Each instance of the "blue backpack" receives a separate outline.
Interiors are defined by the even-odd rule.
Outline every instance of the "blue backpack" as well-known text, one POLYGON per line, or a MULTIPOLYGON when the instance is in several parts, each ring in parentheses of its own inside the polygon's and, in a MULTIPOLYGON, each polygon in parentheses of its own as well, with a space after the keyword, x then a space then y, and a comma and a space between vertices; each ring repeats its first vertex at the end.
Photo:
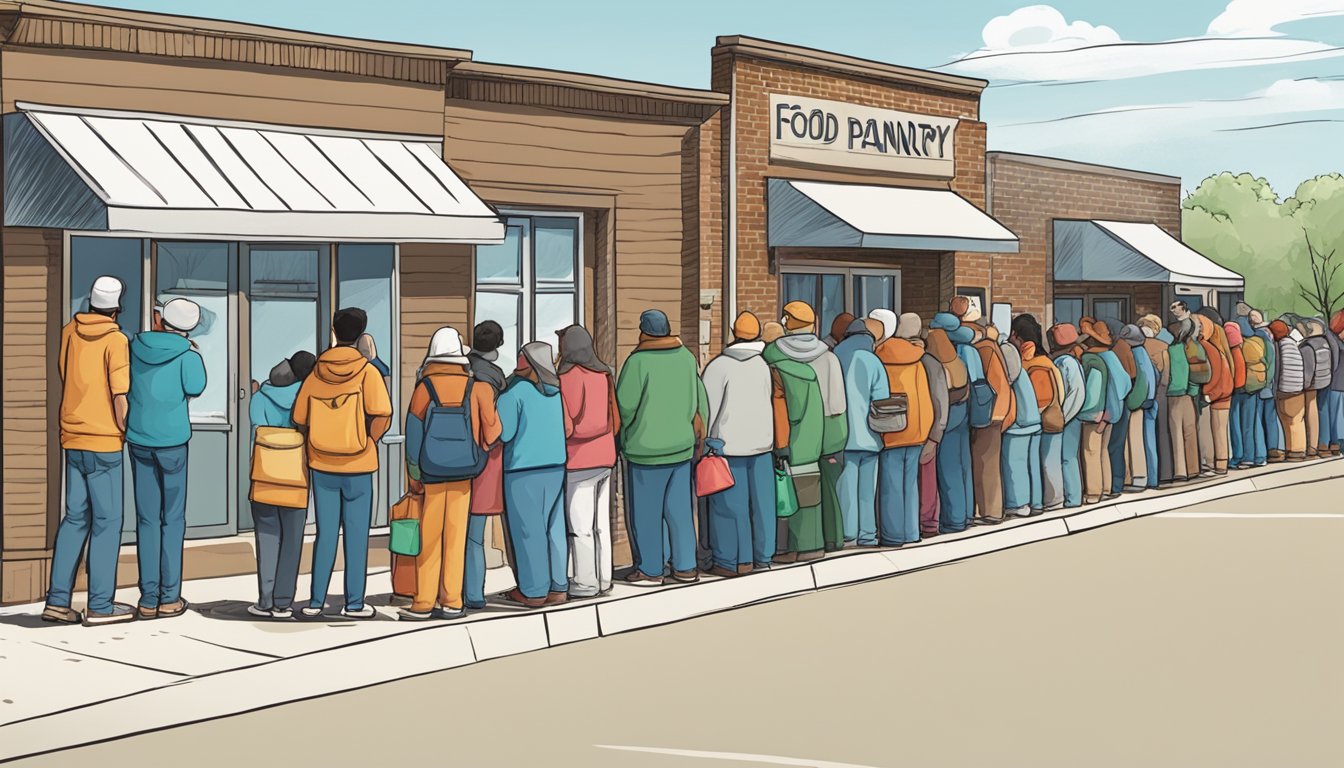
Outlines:
POLYGON ((435 483, 474 479, 484 470, 488 456, 476 440, 472 428, 471 393, 475 377, 469 373, 462 401, 454 406, 442 404, 429 377, 422 380, 432 400, 424 418, 424 437, 418 461, 423 483, 435 483))
POLYGON ((971 383, 970 406, 970 426, 977 429, 987 427, 992 424, 993 408, 997 394, 987 380, 982 378, 971 383))

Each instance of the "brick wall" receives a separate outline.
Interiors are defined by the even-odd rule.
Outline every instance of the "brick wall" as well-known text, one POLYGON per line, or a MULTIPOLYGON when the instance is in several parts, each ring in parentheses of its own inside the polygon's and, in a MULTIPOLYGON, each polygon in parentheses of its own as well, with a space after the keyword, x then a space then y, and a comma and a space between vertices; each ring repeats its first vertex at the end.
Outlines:
MULTIPOLYGON (((1030 312, 1042 319, 1055 294, 1051 285, 1054 219, 1098 219, 1153 223, 1180 239, 1180 182, 1165 182, 1153 177, 1103 168, 1068 168, 1052 167, 1007 156, 989 156, 990 208, 992 215, 1021 238, 1018 254, 997 254, 991 259, 992 301, 1013 303, 1014 312, 1030 312)), ((1135 291, 1127 284, 1068 291, 1072 296, 1087 293, 1118 293, 1132 296, 1132 305, 1160 306, 1160 288, 1135 291)))
MULTIPOLYGON (((882 79, 843 75, 804 63, 785 63, 726 48, 715 50, 712 65, 712 89, 733 94, 735 105, 709 121, 701 132, 710 139, 703 148, 701 266, 701 289, 726 288, 727 230, 728 136, 731 131, 736 138, 737 268, 736 295, 738 307, 772 315, 778 311, 778 273, 773 271, 767 240, 766 178, 782 178, 951 189, 981 208, 985 203, 985 124, 978 121, 978 95, 882 79), (772 163, 769 157, 770 122, 769 97, 772 92, 960 119, 955 135, 956 176, 951 180, 899 176, 855 170, 772 163)), ((898 265, 903 270, 904 308, 926 314, 944 304, 953 283, 989 287, 989 271, 982 256, 973 254, 914 254, 895 252, 825 250, 809 252, 808 257, 898 265)), ((711 345, 716 352, 722 340, 728 301, 721 298, 711 313, 714 320, 711 345)))

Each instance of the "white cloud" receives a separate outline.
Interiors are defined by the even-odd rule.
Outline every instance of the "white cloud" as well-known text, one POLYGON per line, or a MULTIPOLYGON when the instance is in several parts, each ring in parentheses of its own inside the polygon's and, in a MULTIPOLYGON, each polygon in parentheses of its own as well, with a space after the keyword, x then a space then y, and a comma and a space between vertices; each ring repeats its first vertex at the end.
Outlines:
POLYGON ((984 27, 982 33, 986 51, 1033 50, 1057 50, 1119 42, 1121 38, 1114 29, 1106 26, 1095 26, 1085 21, 1068 22, 1058 10, 1048 5, 1035 5, 1018 9, 1007 15, 993 18, 984 27))
POLYGON ((1344 15, 1344 0, 1232 0, 1223 12, 1210 23, 1207 34, 1211 36, 1230 37, 1253 37, 1278 35, 1276 28, 1287 23, 1314 18, 1344 15))

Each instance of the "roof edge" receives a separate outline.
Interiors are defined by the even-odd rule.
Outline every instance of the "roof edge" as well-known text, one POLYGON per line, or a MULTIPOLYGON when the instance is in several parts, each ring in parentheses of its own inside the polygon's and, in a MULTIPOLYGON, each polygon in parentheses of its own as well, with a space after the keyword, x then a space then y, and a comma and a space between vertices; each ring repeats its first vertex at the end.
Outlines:
POLYGON ((459 63, 450 70, 450 77, 460 75, 491 79, 516 81, 573 88, 621 95, 634 96, 666 101, 718 107, 729 105, 729 95, 714 91, 665 85, 559 70, 494 63, 473 60, 459 63))
POLYGON ((725 52, 783 62, 910 85, 915 85, 979 96, 988 85, 987 80, 896 65, 807 47, 740 35, 730 35, 717 37, 712 53, 725 52))
POLYGON ((1181 177, 1146 171, 1118 167, 1048 156, 1002 151, 986 151, 987 162, 999 158, 1014 162, 1051 168, 1114 176, 1158 183, 1180 185, 1182 181, 1181 177))

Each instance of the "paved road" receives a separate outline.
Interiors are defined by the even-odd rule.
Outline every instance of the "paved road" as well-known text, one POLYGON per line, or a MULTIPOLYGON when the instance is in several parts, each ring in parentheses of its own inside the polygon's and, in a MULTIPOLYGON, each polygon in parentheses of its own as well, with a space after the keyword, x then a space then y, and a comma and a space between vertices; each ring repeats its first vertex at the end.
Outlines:
POLYGON ((834 768, 861 766, 1344 766, 1344 556, 1344 479, 1238 497, 912 574, 295 704, 36 758, 25 766, 447 765, 712 767, 772 764, 834 768))

